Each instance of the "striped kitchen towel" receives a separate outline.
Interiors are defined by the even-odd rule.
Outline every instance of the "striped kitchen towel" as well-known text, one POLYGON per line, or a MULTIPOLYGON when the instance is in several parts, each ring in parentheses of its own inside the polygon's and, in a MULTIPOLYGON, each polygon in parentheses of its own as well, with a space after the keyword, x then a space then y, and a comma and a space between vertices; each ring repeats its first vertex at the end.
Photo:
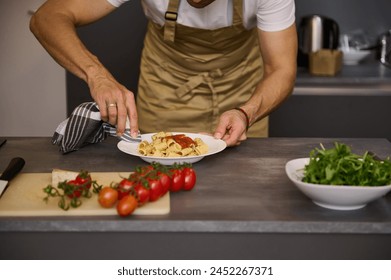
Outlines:
POLYGON ((60 151, 64 154, 78 150, 86 145, 101 142, 109 136, 113 136, 117 137, 121 140, 132 142, 136 141, 130 135, 128 130, 121 136, 116 136, 116 127, 101 120, 100 112, 95 102, 86 102, 76 107, 69 118, 60 123, 54 133, 52 139, 52 143, 57 145, 60 147, 60 151))

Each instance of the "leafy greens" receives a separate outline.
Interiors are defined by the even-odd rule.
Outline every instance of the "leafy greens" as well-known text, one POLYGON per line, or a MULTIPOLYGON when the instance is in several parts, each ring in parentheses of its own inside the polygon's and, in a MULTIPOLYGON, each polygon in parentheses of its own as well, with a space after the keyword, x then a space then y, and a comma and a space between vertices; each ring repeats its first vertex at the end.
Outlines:
POLYGON ((382 186, 391 184, 391 162, 388 158, 384 160, 377 160, 367 151, 362 156, 352 153, 351 149, 345 144, 336 142, 334 144, 334 148, 326 149, 321 145, 322 149, 316 148, 311 151, 309 163, 304 168, 304 175, 303 182, 328 185, 366 186, 382 186))

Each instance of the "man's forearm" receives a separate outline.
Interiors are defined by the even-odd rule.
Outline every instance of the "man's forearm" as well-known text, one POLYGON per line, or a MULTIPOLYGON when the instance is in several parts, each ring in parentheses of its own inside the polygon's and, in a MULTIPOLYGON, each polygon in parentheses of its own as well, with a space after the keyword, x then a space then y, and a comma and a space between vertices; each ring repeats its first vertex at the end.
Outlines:
POLYGON ((274 110, 287 98, 288 98, 292 91, 295 83, 296 71, 293 69, 288 71, 284 70, 278 71, 269 75, 265 74, 264 79, 259 83, 252 96, 242 107, 248 113, 250 121, 250 125, 256 121, 270 114, 274 110))
POLYGON ((107 75, 107 71, 99 61, 98 58, 88 51, 78 36, 76 30, 76 26, 87 24, 95 21, 113 11, 115 7, 111 6, 107 1, 103 0, 99 1, 95 0, 70 0, 66 1, 58 0, 49 0, 43 4, 32 17, 30 23, 30 29, 39 41, 52 57, 62 66, 75 75, 87 82, 93 75, 107 75))
POLYGON ((250 124, 268 115, 274 110, 292 93, 295 82, 297 68, 296 64, 297 56, 297 37, 295 25, 293 24, 288 28, 278 32, 270 32, 258 31, 261 52, 264 64, 264 74, 262 79, 259 83, 250 99, 241 107, 249 114, 250 124))
POLYGON ((32 17, 30 24, 30 29, 42 45, 53 58, 62 66, 69 71, 85 81, 87 81, 89 72, 98 70, 95 70, 103 67, 96 57, 89 52, 77 36, 75 28, 72 22, 67 19, 41 15, 38 13, 32 17), (56 25, 56 28, 51 28, 56 25))

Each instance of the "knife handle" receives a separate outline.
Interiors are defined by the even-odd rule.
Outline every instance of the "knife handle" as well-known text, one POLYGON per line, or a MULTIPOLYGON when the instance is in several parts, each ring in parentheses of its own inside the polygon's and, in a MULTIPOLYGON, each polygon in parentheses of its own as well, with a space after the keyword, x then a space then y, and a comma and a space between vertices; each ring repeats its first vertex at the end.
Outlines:
POLYGON ((17 157, 11 160, 9 164, 0 177, 1 180, 9 181, 15 177, 21 170, 24 166, 25 165, 25 161, 23 158, 17 157))

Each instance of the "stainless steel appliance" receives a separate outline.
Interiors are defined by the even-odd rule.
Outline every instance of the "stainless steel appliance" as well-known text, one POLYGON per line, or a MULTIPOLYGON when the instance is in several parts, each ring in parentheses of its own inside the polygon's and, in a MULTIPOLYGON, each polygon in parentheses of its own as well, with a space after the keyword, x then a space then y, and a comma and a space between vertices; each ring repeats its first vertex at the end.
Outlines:
POLYGON ((337 49, 339 45, 339 27, 336 21, 330 18, 324 16, 318 15, 309 15, 309 16, 302 17, 298 27, 299 45, 299 53, 298 62, 299 66, 308 66, 308 57, 309 53, 317 51, 321 49, 337 49))

